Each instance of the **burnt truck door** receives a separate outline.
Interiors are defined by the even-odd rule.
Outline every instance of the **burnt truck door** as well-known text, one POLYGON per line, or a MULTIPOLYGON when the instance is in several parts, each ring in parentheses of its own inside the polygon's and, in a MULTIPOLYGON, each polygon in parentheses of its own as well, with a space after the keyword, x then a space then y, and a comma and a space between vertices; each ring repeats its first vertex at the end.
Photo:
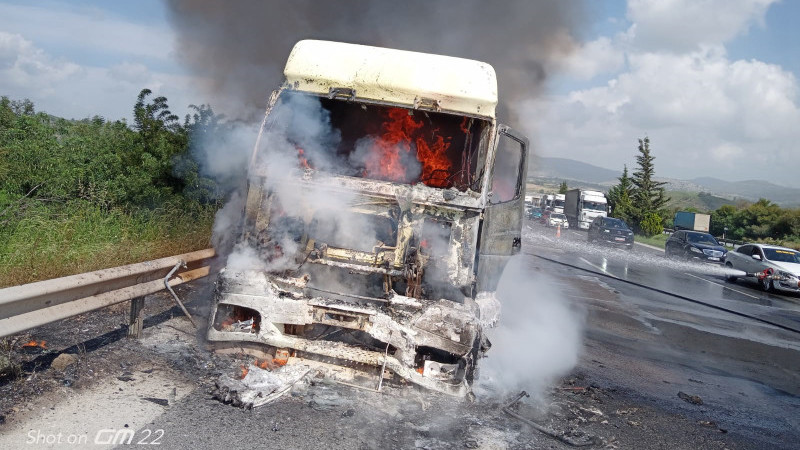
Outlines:
POLYGON ((524 208, 524 198, 527 169, 527 153, 529 144, 527 138, 504 125, 498 125, 498 133, 496 138, 494 163, 490 175, 490 187, 487 204, 481 226, 477 266, 477 292, 495 290, 501 274, 509 258, 520 251, 521 243, 521 231, 524 208))

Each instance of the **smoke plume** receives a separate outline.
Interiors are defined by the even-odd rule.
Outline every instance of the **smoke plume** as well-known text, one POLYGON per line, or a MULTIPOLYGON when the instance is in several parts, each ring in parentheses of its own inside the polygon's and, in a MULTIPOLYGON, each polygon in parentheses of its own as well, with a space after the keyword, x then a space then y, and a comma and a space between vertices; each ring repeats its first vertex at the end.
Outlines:
POLYGON ((501 103, 501 119, 516 126, 513 114, 515 104, 540 93, 552 65, 572 51, 575 45, 574 37, 582 15, 582 0, 512 0, 499 2, 482 0, 408 0, 400 2, 388 0, 317 1, 313 0, 246 0, 223 2, 208 0, 167 0, 171 20, 178 33, 178 57, 203 80, 213 105, 230 117, 258 118, 269 94, 282 80, 283 66, 293 45, 301 39, 322 39, 432 53, 474 59, 491 63, 497 72, 501 103), (510 105, 510 111, 503 113, 503 105, 510 105))
POLYGON ((565 375, 577 364, 582 345, 582 337, 585 314, 577 305, 571 304, 559 290, 552 278, 544 276, 526 267, 522 256, 515 256, 508 264, 500 280, 496 295, 501 305, 499 324, 487 332, 493 345, 480 366, 481 374, 476 389, 476 394, 508 394, 523 389, 534 394, 542 394, 545 388, 559 377, 565 375))

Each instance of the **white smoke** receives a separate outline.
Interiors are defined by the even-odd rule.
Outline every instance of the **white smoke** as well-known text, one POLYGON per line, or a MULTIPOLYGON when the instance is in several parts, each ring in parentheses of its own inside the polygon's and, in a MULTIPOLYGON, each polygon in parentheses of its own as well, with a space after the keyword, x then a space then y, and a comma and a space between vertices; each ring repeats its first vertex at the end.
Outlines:
POLYGON ((497 296, 501 306, 500 319, 498 325, 487 332, 492 345, 491 349, 480 363, 480 376, 474 390, 478 396, 494 393, 503 395, 522 390, 540 394, 557 379, 567 373, 577 364, 582 348, 583 331, 585 312, 576 305, 569 302, 560 291, 555 279, 525 267, 523 256, 515 256, 508 264, 499 282, 497 296))
MULTIPOLYGON (((270 243, 272 250, 266 259, 261 250, 254 248, 251 242, 238 242, 228 258, 228 268, 235 270, 252 269, 256 270, 281 271, 297 267, 299 263, 295 258, 300 248, 292 237, 294 232, 297 237, 312 224, 318 234, 326 236, 337 246, 348 248, 370 247, 377 243, 376 233, 366 216, 347 213, 357 198, 352 192, 334 189, 329 186, 330 177, 327 173, 340 173, 351 170, 348 160, 337 156, 335 151, 341 139, 338 130, 331 126, 329 112, 323 108, 317 97, 298 95, 288 95, 271 110, 268 126, 262 136, 253 168, 263 179, 250 174, 251 179, 262 183, 263 192, 272 194, 272 203, 280 212, 280 217, 270 220, 284 220, 286 224, 281 233, 270 237, 276 241, 270 243), (316 182, 302 185, 298 183, 305 175, 307 169, 316 182), (313 170, 301 167, 300 158, 304 158, 314 166, 313 170)), ((244 194, 237 194, 217 215, 213 234, 229 234, 235 224, 241 224, 244 207, 244 194)), ((228 237, 219 236, 214 241, 224 242, 228 237)), ((339 286, 341 280, 329 280, 339 286)), ((281 227, 271 226, 271 231, 281 227)))

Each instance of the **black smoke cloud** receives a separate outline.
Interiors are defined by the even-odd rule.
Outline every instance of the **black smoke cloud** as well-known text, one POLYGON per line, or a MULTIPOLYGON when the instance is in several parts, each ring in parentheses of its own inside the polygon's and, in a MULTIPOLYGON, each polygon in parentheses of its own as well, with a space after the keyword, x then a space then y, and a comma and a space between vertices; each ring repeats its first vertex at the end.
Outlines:
POLYGON ((539 94, 553 64, 573 51, 585 4, 580 0, 438 0, 341 0, 239 0, 221 2, 212 0, 167 0, 171 20, 178 34, 178 56, 201 79, 214 106, 229 116, 246 120, 257 118, 263 111, 268 95, 282 80, 283 65, 293 45, 301 39, 322 39, 442 54, 479 60, 492 64, 497 72, 501 103, 500 117, 513 124, 520 121, 513 114, 515 104, 539 94))

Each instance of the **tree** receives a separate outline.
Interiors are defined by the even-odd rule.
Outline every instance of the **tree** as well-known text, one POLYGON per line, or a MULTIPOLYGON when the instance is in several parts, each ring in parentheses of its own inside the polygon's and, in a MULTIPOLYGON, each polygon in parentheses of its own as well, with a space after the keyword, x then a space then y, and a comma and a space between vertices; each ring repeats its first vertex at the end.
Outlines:
POLYGON ((620 219, 628 223, 632 221, 634 215, 632 201, 634 187, 628 174, 627 165, 624 165, 623 174, 618 178, 619 184, 611 187, 608 192, 608 200, 612 216, 620 219))
POLYGON ((667 183, 655 181, 654 178, 655 173, 654 164, 655 157, 650 154, 649 137, 639 140, 638 150, 640 154, 636 158, 639 169, 633 173, 631 181, 633 185, 633 194, 632 201, 634 216, 634 223, 639 223, 647 217, 651 218, 650 213, 659 213, 670 199, 666 197, 663 186, 667 183))
POLYGON ((559 188, 559 194, 565 194, 568 190, 569 189, 566 181, 562 181, 562 182, 559 188))

